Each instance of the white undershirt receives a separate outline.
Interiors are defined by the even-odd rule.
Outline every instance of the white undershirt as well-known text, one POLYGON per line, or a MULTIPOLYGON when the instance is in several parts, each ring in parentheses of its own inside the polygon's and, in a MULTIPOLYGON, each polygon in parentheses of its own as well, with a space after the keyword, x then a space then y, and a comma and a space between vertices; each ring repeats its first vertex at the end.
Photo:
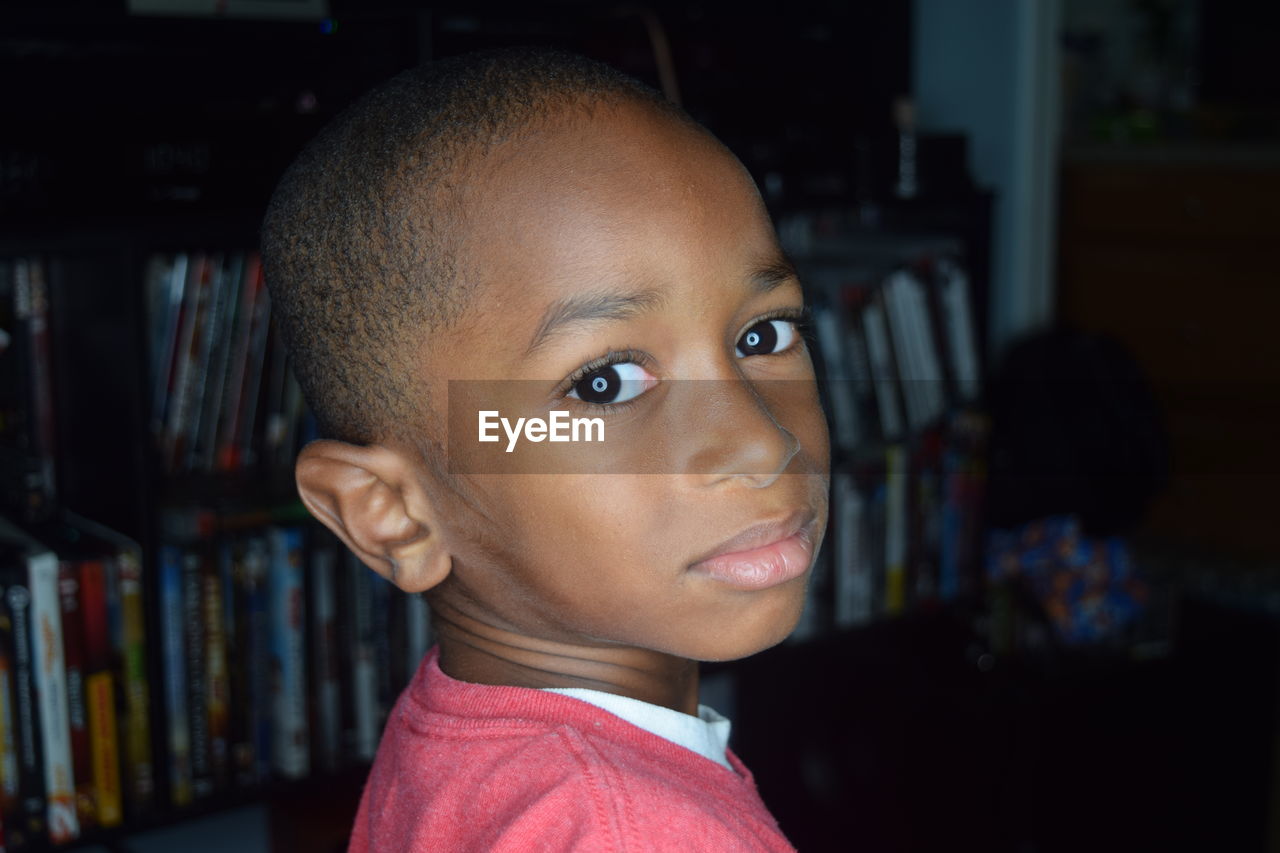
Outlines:
POLYGON ((639 700, 601 691, 583 688, 541 688, 545 690, 579 699, 601 708, 643 729, 666 739, 733 770, 725 755, 731 726, 730 721, 708 706, 699 704, 697 717, 639 700))

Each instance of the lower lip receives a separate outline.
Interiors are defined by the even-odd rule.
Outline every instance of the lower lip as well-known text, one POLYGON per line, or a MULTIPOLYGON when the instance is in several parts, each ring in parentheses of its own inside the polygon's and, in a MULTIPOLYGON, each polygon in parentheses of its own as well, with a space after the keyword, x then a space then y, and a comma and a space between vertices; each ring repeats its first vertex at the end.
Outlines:
POLYGON ((732 586, 746 590, 757 590, 769 588, 802 576, 808 569, 812 559, 812 546, 808 525, 790 537, 760 548, 720 555, 693 565, 691 570, 732 586))

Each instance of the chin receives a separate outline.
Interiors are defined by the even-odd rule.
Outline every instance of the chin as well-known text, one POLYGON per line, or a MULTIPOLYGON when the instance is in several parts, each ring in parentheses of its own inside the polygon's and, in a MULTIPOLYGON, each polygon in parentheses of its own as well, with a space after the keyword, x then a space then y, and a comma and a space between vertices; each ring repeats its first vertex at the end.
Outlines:
POLYGON ((797 603, 790 605, 785 613, 772 614, 772 618, 751 626, 740 626, 739 630, 727 631, 707 640, 692 658, 704 662, 722 662, 743 659, 773 647, 784 641, 796 629, 802 614, 806 598, 802 596, 797 603))

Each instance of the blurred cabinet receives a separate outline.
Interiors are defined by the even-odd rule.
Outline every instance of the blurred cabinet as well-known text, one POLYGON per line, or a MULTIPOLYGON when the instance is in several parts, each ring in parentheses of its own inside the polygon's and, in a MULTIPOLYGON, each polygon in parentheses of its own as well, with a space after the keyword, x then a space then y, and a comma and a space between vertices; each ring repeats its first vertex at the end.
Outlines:
POLYGON ((1275 424, 1280 423, 1280 277, 1275 250, 1280 244, 1280 150, 1155 149, 1067 151, 1061 169, 1058 314, 1065 324, 1114 336, 1129 347, 1146 374, 1165 413, 1173 452, 1173 478, 1149 515, 1146 532, 1159 538, 1235 553, 1264 556, 1280 555, 1280 543, 1270 531, 1270 509, 1276 502, 1273 479, 1280 470, 1275 424))

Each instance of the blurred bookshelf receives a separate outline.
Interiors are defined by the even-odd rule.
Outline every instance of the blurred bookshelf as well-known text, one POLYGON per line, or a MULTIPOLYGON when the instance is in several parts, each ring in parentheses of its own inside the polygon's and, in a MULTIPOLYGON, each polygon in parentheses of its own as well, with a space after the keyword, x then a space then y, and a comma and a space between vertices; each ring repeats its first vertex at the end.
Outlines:
MULTIPOLYGON (((38 240, 23 239, 22 253, 0 257, 0 287, 9 316, 5 396, 7 514, 26 530, 6 537, 13 552, 3 565, 5 644, 5 704, 27 722, 10 731, 11 756, 44 756, 44 766, 13 764, 3 821, 10 850, 97 843, 252 802, 285 802, 294 789, 323 790, 351 814, 386 715, 430 641, 425 602, 402 594, 359 564, 304 512, 292 485, 292 454, 314 431, 273 331, 254 250, 233 248, 160 251, 145 230, 109 248, 39 250, 38 240), (48 602, 62 617, 40 623, 62 650, 65 683, 51 686, 35 681, 18 643, 17 601, 48 602), (50 779, 75 782, 71 788, 39 787, 50 779), (49 718, 43 708, 61 705, 61 717, 49 718), (36 698, 23 717, 21 696, 36 698)), ((192 239, 209 239, 198 220, 190 224, 192 239)))
MULTIPOLYGON (((804 282, 814 321, 815 355, 832 439, 832 487, 828 535, 816 569, 809 607, 792 641, 801 643, 827 632, 856 628, 915 609, 974 599, 979 595, 985 434, 982 394, 985 349, 979 318, 984 315, 969 268, 976 247, 967 245, 964 236, 863 226, 854 210, 786 214, 779 223, 780 235, 804 282)), ((989 198, 962 199, 978 206, 989 198)))
POLYGON ((207 20, 135 16, 105 5, 64 10, 21 3, 0 42, 4 76, 34 82, 14 93, 15 116, 0 146, 0 309, 4 314, 3 450, 5 515, 23 529, 7 533, 0 624, 5 720, 3 838, 6 849, 128 848, 129 837, 252 805, 265 806, 275 850, 307 837, 312 849, 342 849, 386 714, 430 641, 424 601, 404 595, 366 569, 305 513, 293 487, 292 457, 315 430, 274 329, 256 250, 261 215, 276 177, 302 144, 351 97, 417 59, 418 34, 408 11, 352 17, 339 35, 316 20, 207 20), (60 682, 40 681, 35 662, 62 674, 60 682), (47 661, 30 658, 36 648, 57 649, 47 661), (302 799, 324 815, 303 817, 302 799), (37 612, 44 641, 30 633, 37 612))

